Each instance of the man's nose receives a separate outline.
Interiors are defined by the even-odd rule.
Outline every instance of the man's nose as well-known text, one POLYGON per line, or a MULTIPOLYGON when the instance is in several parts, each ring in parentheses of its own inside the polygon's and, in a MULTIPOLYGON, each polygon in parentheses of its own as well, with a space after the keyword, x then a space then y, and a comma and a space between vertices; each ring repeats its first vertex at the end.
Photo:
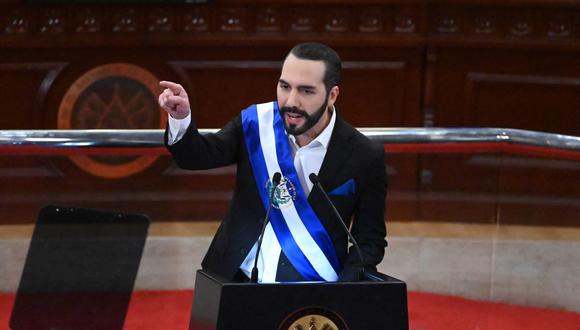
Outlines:
POLYGON ((300 105, 299 96, 296 90, 294 90, 294 89, 290 91, 286 104, 287 107, 295 107, 299 109, 300 109, 300 105))

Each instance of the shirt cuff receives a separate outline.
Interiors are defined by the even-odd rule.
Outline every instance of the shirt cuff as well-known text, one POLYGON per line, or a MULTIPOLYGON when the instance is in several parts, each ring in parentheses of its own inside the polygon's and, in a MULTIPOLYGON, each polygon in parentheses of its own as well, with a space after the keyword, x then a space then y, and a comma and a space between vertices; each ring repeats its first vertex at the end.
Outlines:
POLYGON ((169 129, 168 136, 168 145, 172 145, 179 141, 185 134, 191 122, 191 113, 182 119, 176 119, 172 117, 172 116, 168 114, 168 125, 169 129))

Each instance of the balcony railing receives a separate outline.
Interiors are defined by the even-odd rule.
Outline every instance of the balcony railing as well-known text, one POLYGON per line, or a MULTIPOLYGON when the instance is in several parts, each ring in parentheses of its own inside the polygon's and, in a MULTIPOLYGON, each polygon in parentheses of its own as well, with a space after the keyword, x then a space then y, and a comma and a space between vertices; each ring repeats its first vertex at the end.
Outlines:
MULTIPOLYGON (((550 133, 515 129, 495 128, 359 128, 360 131, 372 140, 383 143, 386 152, 407 153, 494 153, 501 152, 555 158, 580 159, 580 137, 550 133)), ((163 144, 163 130, 157 129, 148 130, 0 130, 0 155, 38 155, 49 154, 58 155, 81 154, 167 154, 163 144)), ((201 129, 202 134, 216 132, 218 129, 201 129)))

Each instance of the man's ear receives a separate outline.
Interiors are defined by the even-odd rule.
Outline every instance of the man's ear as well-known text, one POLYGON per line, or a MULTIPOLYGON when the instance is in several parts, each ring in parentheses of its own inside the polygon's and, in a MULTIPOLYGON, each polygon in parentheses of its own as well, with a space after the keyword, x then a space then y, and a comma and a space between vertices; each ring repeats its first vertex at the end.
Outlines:
POLYGON ((339 87, 337 86, 333 86, 330 91, 329 93, 328 100, 328 106, 330 107, 334 106, 339 94, 339 87))

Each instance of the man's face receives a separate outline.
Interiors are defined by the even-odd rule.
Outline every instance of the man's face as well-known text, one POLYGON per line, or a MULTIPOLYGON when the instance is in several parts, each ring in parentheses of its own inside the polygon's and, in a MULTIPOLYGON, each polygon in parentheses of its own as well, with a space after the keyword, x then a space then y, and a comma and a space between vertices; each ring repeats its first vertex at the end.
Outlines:
POLYGON ((318 124, 325 122, 329 115, 327 108, 333 105, 335 98, 326 91, 324 83, 325 66, 322 61, 317 61, 298 59, 291 53, 286 59, 283 66, 277 89, 277 96, 279 108, 284 121, 285 128, 288 133, 294 135, 300 135, 306 133, 318 124))

